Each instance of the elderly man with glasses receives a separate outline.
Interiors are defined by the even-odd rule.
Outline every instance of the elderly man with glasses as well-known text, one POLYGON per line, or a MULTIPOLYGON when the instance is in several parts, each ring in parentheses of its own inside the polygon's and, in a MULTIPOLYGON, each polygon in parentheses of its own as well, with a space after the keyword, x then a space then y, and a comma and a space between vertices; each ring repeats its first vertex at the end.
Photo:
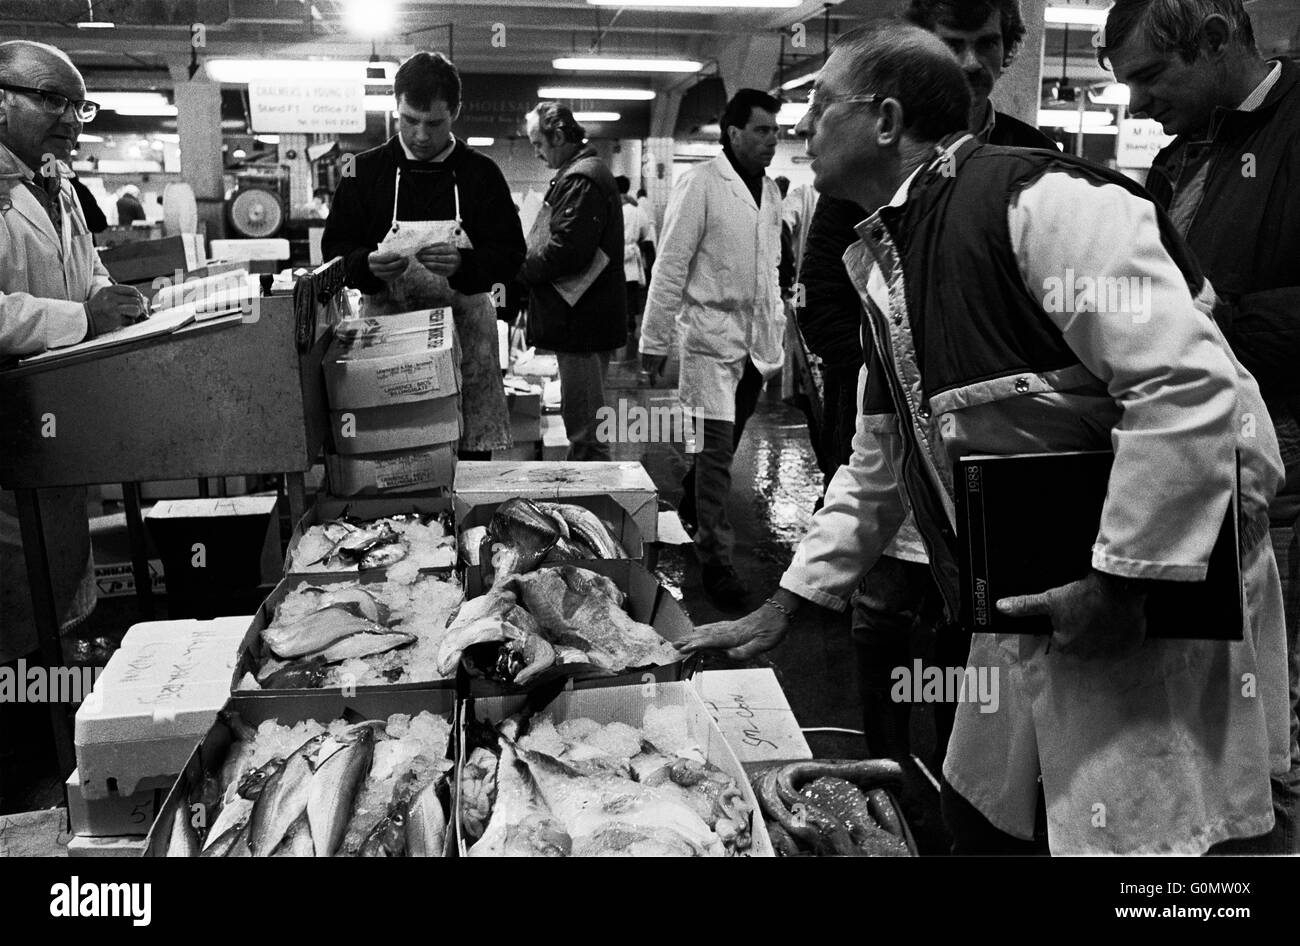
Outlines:
MULTIPOLYGON (((0 43, 0 361, 69 345, 113 330, 146 315, 145 300, 135 288, 114 285, 97 255, 84 213, 73 191, 68 163, 84 123, 94 117, 98 106, 86 100, 83 77, 63 52, 40 43, 16 41, 0 43)), ((65 633, 87 618, 95 604, 85 489, 42 490, 41 501, 58 617, 65 633)), ((19 535, 14 495, 0 490, 0 666, 37 650, 29 587, 19 535)), ((0 740, 15 731, 12 721, 0 718, 0 740)), ((0 742, 0 760, 6 747, 0 742)))
POLYGON ((911 26, 842 35, 820 74, 813 106, 801 124, 819 192, 854 200, 866 214, 844 259, 862 305, 871 363, 861 373, 853 458, 838 470, 774 597, 744 620, 700 627, 679 649, 721 649, 742 660, 780 644, 797 609, 809 602, 838 609, 912 513, 950 618, 959 616, 960 559, 954 471, 961 456, 1113 451, 1107 490, 1086 576, 1055 588, 996 602, 1003 615, 1048 615, 1052 637, 974 632, 966 674, 996 681, 997 705, 960 698, 943 773, 942 805, 956 853, 1200 854, 1222 840, 1262 835, 1273 826, 1269 774, 1287 761, 1287 689, 1281 588, 1268 533, 1268 505, 1283 475, 1277 441, 1255 381, 1238 362, 1210 315, 1215 293, 1176 231, 1147 193, 1122 175, 1057 152, 986 145, 967 131, 970 95, 960 65, 940 39, 911 26), (1241 640, 1147 638, 1146 596, 1205 580, 1209 558, 1233 495, 1239 469, 1243 627, 1241 640), (1150 293, 1142 303, 1061 300, 1051 290, 1068 271, 1101 280, 1138 278, 1150 293))

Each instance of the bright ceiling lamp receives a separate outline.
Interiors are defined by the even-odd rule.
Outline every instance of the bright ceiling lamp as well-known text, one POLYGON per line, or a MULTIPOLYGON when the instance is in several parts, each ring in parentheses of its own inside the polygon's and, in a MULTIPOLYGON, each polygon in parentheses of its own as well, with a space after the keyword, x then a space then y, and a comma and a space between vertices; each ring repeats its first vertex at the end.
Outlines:
POLYGON ((538 96, 542 99, 561 99, 623 101, 651 101, 657 96, 654 90, 623 88, 574 87, 568 86, 539 87, 538 96))
POLYGON ((617 112, 607 111, 581 111, 574 113, 574 119, 579 122, 605 123, 618 122, 621 118, 621 114, 617 112))
POLYGON ((1096 104, 1111 105, 1128 105, 1130 101, 1130 90, 1128 86, 1122 83, 1115 82, 1106 84, 1098 90, 1089 89, 1089 100, 1096 104))
POLYGON ((397 68, 397 63, 386 61, 371 63, 365 60, 288 60, 266 59, 211 59, 204 64, 209 75, 217 83, 244 84, 254 81, 336 80, 351 79, 366 81, 367 67, 381 66, 386 77, 382 81, 390 84, 397 68))
POLYGON ((392 0, 345 0, 343 19, 345 27, 349 32, 368 39, 372 39, 391 34, 396 27, 397 17, 395 5, 392 0))
POLYGON ((488 147, 495 144, 495 137, 470 136, 466 139, 466 143, 471 147, 488 147))
POLYGON ((586 0, 590 5, 599 6, 682 8, 739 8, 762 9, 786 9, 798 6, 802 0, 586 0))
POLYGON ((86 134, 84 133, 78 136, 78 144, 91 143, 101 143, 105 140, 103 137, 91 134, 86 134))
POLYGON ((164 94, 153 92, 88 92, 87 97, 105 109, 111 110, 120 115, 133 116, 176 116, 178 112, 176 106, 172 105, 164 94))
POLYGON ((115 23, 108 20, 95 20, 94 4, 95 0, 86 0, 87 10, 87 20, 80 21, 75 24, 78 29, 111 29, 115 28, 115 23))
POLYGON ((679 59, 637 58, 606 56, 592 56, 588 57, 564 57, 553 59, 552 67, 559 70, 617 72, 640 72, 695 73, 702 69, 703 64, 699 61, 679 59))
POLYGON ((1099 28, 1105 25, 1108 9, 1050 6, 1045 9, 1045 23, 1059 25, 1075 25, 1090 26, 1099 28))
MULTIPOLYGON (((1055 109, 1039 109, 1037 123, 1039 127, 1050 127, 1061 128, 1071 131, 1077 131, 1080 123, 1080 114, 1077 110, 1055 109)), ((1095 111, 1083 111, 1082 116, 1082 122, 1084 129, 1096 128, 1113 125, 1113 117, 1109 112, 1095 111)))
POLYGON ((809 107, 808 103, 788 102, 781 105, 776 117, 777 125, 790 126, 797 125, 804 117, 809 107))

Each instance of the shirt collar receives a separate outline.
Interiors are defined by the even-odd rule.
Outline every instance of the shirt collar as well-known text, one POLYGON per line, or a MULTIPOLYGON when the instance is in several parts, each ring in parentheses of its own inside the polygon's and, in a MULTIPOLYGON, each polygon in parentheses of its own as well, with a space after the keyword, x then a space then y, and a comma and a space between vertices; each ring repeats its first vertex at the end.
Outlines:
MULTIPOLYGON (((904 206, 909 196, 910 188, 920 173, 936 163, 945 160, 953 160, 958 149, 973 136, 967 133, 951 141, 946 147, 937 148, 934 160, 919 165, 904 181, 886 206, 893 208, 904 206)), ((865 238, 871 227, 872 221, 878 217, 879 209, 866 219, 856 225, 855 229, 861 237, 865 238)))
POLYGON ((408 161, 420 163, 440 163, 446 160, 455 148, 457 141, 453 133, 448 144, 443 150, 428 161, 423 161, 415 157, 402 138, 399 132, 398 139, 399 143, 404 154, 408 161))
POLYGON ((1282 66, 1281 60, 1276 60, 1273 64, 1272 68, 1268 74, 1260 83, 1242 102, 1237 108, 1238 111, 1249 112, 1257 110, 1262 104, 1281 76, 1282 66))
POLYGON ((971 132, 983 143, 987 143, 996 123, 997 114, 991 99, 986 99, 986 119, 981 128, 978 132, 971 132))

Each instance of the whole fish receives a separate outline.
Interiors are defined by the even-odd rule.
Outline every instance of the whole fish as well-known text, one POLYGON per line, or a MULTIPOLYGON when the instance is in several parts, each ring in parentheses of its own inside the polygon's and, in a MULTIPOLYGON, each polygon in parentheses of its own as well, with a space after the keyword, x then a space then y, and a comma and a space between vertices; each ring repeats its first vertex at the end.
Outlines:
POLYGON ((244 819, 227 828, 202 850, 200 857, 230 857, 249 856, 250 852, 248 847, 249 819, 244 819))
POLYGON ((294 823, 307 808, 309 789, 312 779, 312 759, 328 737, 325 732, 308 740, 287 758, 283 767, 267 780, 255 803, 250 817, 249 848, 254 856, 269 856, 281 842, 294 823))
POLYGON ((256 801, 262 792, 267 782, 284 767, 286 759, 281 758, 273 758, 262 766, 243 775, 238 783, 237 792, 242 798, 252 801, 256 801))
POLYGON ((200 853, 199 841, 190 820, 190 810, 187 805, 182 804, 177 806, 172 818, 172 828, 167 847, 165 857, 198 857, 200 853))
POLYGON ((385 526, 377 527, 373 525, 368 528, 355 528, 338 540, 332 548, 311 565, 343 563, 357 565, 367 553, 377 548, 400 541, 400 536, 389 527, 385 526))
POLYGON ((321 595, 319 606, 344 605, 352 606, 355 613, 379 624, 387 624, 389 617, 389 609, 378 597, 364 586, 353 586, 339 589, 326 591, 321 595))
POLYGON ((383 633, 386 629, 372 620, 357 614, 353 606, 346 604, 332 604, 287 624, 272 624, 261 631, 262 641, 279 658, 294 658, 318 653, 339 640, 362 632, 383 633))
POLYGON ((415 635, 398 631, 382 631, 376 632, 362 632, 340 640, 315 655, 326 664, 335 664, 349 659, 360 658, 380 654, 411 643, 416 640, 415 635))
POLYGON ((298 818, 272 856, 277 857, 312 857, 314 853, 314 848, 306 815, 305 813, 298 818))
POLYGON ((293 661, 280 667, 259 680, 262 687, 268 689, 292 689, 307 688, 312 689, 321 687, 329 672, 328 661, 318 655, 293 661))
POLYGON ((399 539, 398 541, 371 548, 363 554, 358 564, 360 569, 386 568, 406 558, 409 550, 407 544, 399 539))
POLYGON ((431 782, 422 789, 411 802, 406 820, 406 854, 411 857, 442 857, 447 823, 442 803, 438 795, 437 782, 431 782))
POLYGON ((523 685, 553 665, 555 657, 552 645, 541 635, 537 622, 518 605, 513 591, 502 587, 463 604, 440 643, 437 658, 439 671, 445 678, 454 675, 458 663, 466 650, 477 645, 491 643, 499 645, 485 665, 498 673, 504 667, 510 671, 506 679, 523 685))
POLYGON ((406 811, 390 808, 371 832, 362 846, 359 855, 363 857, 401 857, 406 851, 406 811))
POLYGON ((561 536, 554 521, 533 502, 523 498, 512 498, 500 504, 494 512, 487 532, 492 552, 486 564, 493 578, 493 587, 499 587, 513 575, 530 571, 542 561, 561 536))
POLYGON ((350 732, 355 734, 352 742, 340 749, 319 765, 311 780, 305 803, 309 826, 316 856, 331 857, 337 850, 345 834, 357 794, 365 780, 373 758, 375 736, 373 728, 363 725, 350 732))
POLYGON ((576 504, 566 503, 537 503, 538 507, 544 512, 551 512, 562 517, 569 527, 569 537, 590 547, 598 557, 603 559, 626 558, 626 554, 615 540, 601 519, 592 511, 576 504))

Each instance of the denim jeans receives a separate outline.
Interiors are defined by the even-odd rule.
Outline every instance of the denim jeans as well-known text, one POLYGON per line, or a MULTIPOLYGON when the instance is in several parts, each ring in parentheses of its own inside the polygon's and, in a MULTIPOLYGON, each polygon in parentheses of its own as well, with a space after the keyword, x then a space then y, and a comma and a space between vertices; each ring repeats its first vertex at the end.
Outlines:
POLYGON ((556 353, 561 387, 561 411, 570 445, 567 459, 571 461, 602 461, 611 459, 610 445, 598 441, 596 435, 599 424, 598 411, 605 406, 604 383, 612 353, 608 352, 556 353))

